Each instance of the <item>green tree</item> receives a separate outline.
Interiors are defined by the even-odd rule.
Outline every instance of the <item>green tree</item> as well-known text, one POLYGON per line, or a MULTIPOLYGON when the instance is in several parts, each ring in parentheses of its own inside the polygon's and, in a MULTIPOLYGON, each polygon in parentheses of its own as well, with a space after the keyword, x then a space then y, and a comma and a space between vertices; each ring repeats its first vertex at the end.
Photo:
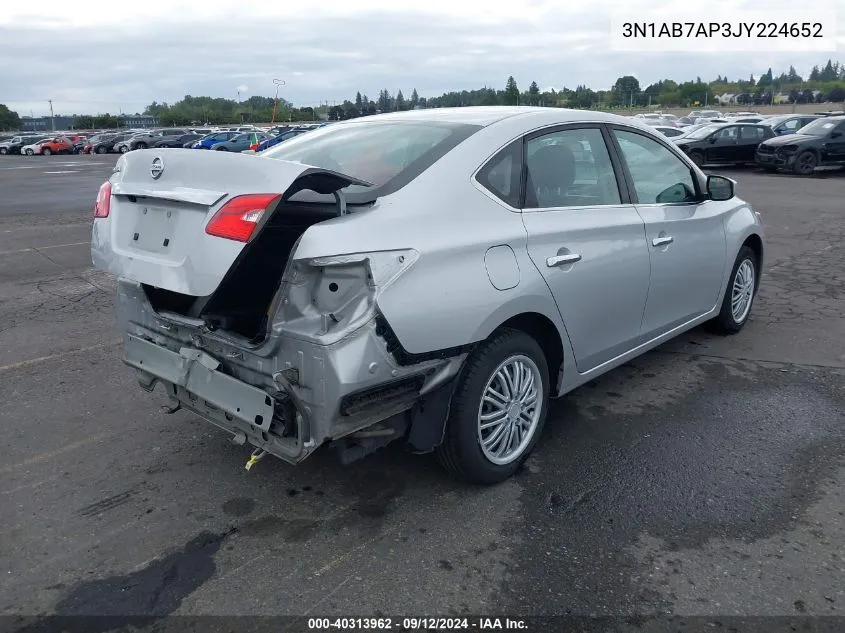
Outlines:
POLYGON ((403 94, 401 88, 397 93, 395 99, 395 109, 398 111, 402 111, 407 109, 407 105, 403 94))
POLYGON ((757 83, 757 86, 764 87, 771 86, 773 82, 772 70, 770 67, 767 72, 761 75, 757 83))
POLYGON ((519 99, 519 90, 516 82, 513 76, 509 76, 507 80, 502 101, 504 105, 518 105, 519 99))
POLYGON ((640 85, 638 80, 634 77, 629 75, 620 77, 615 82, 611 90, 613 101, 615 104, 626 105, 637 102, 640 94, 640 85))
POLYGON ((387 88, 380 91, 378 102, 378 109, 382 112, 391 112, 391 106, 392 98, 387 88))
POLYGON ((412 91, 410 99, 409 104, 410 109, 415 109, 419 104, 419 96, 415 87, 412 91))
POLYGON ((364 102, 362 96, 360 92, 356 92, 355 103, 355 107, 359 114, 363 114, 363 104, 364 102))
POLYGON ((532 81, 529 87, 528 92, 528 102, 530 106, 535 106, 539 105, 540 101, 540 91, 538 85, 536 81, 532 81))
POLYGON ((20 118, 17 112, 11 110, 4 104, 0 104, 0 130, 5 131, 16 131, 20 129, 20 118))
POLYGON ((828 82, 837 80, 839 75, 838 68, 838 62, 835 66, 830 58, 826 64, 819 74, 818 80, 824 82, 828 82))
POLYGON ((818 66, 814 65, 812 68, 811 72, 809 77, 810 81, 819 81, 820 79, 820 70, 818 66))

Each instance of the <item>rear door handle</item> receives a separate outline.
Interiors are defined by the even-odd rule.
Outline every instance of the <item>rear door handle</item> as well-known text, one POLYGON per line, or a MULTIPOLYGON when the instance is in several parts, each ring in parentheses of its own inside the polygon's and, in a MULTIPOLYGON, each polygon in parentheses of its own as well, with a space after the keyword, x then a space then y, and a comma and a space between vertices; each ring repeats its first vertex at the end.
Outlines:
POLYGON ((580 261, 583 257, 579 254, 566 254, 547 258, 546 262, 548 267, 554 267, 563 264, 574 263, 580 261))
POLYGON ((673 242, 673 237, 669 236, 654 238, 652 241, 653 246, 657 247, 669 244, 673 242))

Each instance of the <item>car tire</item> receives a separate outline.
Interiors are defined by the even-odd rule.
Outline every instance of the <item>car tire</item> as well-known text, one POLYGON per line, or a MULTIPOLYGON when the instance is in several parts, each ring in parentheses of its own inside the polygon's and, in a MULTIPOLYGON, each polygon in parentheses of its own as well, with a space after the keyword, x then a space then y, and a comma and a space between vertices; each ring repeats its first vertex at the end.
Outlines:
POLYGON ((727 335, 735 334, 743 328, 749 317, 759 284, 759 265, 757 256, 753 250, 747 246, 743 246, 740 250, 731 271, 728 284, 724 295, 719 315, 709 322, 709 329, 717 333, 727 335))
POLYGON ((122 154, 124 154, 128 152, 129 150, 128 146, 122 145, 124 146, 120 146, 119 151, 122 154))
POLYGON ((217 147, 216 146, 215 151, 228 151, 227 148, 223 147, 217 147))
POLYGON ((818 158, 814 151, 806 150, 796 156, 793 169, 796 174, 808 176, 813 174, 818 163, 818 158))
POLYGON ((4 147, 0 147, 0 155, 5 155, 8 153, 8 149, 4 147))
POLYGON ((501 328, 469 355, 461 371, 452 400, 443 442, 434 452, 443 468, 460 478, 475 484, 490 485, 504 481, 516 473, 539 441, 548 412, 550 387, 548 365, 542 349, 535 339, 520 330, 501 328), (520 407, 518 396, 511 396, 512 391, 523 391, 530 402, 520 407), (511 435, 520 427, 524 433, 520 439, 511 435), (498 420, 483 420, 483 416, 498 415, 498 420), (518 383, 508 388, 507 378, 518 383), (502 437, 507 437, 507 447, 502 446, 502 437), (520 440, 514 448, 511 438, 520 440))
POLYGON ((102 146, 98 146, 95 151, 98 154, 103 154, 107 153, 107 149, 106 148, 102 146))
POLYGON ((143 150, 148 148, 148 147, 147 143, 143 142, 139 142, 136 144, 134 149, 138 149, 143 150))
POLYGON ((51 152, 50 148, 42 148, 40 153, 45 156, 48 156, 52 154, 52 150, 51 152))
POLYGON ((701 167, 704 165, 704 156, 702 152, 694 151, 689 154, 689 157, 696 166, 701 167))
POLYGON ((31 149, 27 149, 25 152, 26 155, 28 156, 32 156, 34 155, 34 151, 31 149))

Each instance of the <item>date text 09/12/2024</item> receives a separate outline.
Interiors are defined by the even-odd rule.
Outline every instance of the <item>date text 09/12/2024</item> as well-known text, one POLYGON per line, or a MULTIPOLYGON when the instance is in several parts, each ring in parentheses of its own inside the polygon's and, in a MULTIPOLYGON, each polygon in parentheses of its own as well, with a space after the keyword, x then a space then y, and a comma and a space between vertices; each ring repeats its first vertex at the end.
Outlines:
POLYGON ((621 35, 625 38, 788 38, 825 38, 822 23, 815 22, 684 22, 623 22, 621 35))
POLYGON ((438 617, 413 617, 391 618, 378 617, 380 618, 308 618, 308 631, 331 630, 363 631, 394 630, 400 631, 453 630, 518 630, 527 631, 527 624, 524 619, 496 617, 479 617, 475 618, 461 617, 442 618, 438 617))

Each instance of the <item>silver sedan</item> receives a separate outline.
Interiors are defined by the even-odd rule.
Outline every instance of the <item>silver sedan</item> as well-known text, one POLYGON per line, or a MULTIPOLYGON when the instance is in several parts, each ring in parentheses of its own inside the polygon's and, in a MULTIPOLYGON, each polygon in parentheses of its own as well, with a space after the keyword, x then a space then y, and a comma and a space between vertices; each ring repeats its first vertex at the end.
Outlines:
POLYGON ((483 107, 427 110, 371 116, 318 129, 255 156, 210 152, 140 150, 123 156, 96 199, 92 246, 94 265, 118 275, 118 316, 125 335, 124 358, 147 391, 161 384, 173 410, 185 407, 232 434, 234 442, 254 446, 247 467, 269 454, 297 464, 322 446, 331 446, 348 462, 397 439, 418 453, 434 452, 449 470, 472 482, 496 483, 514 474, 540 439, 551 400, 702 323, 729 335, 746 325, 759 284, 765 238, 758 214, 735 193, 733 180, 703 173, 673 143, 645 124, 610 114, 550 108, 483 107))

